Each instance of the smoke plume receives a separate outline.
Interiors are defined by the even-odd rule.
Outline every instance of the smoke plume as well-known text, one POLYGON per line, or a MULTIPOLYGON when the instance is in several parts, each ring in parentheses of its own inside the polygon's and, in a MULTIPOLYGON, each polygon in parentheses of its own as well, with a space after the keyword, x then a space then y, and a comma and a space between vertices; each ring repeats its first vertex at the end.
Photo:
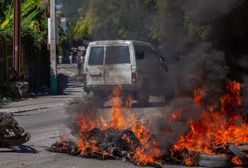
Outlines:
POLYGON ((182 5, 181 6, 184 12, 188 13, 190 16, 196 20, 201 21, 209 21, 223 16, 228 14, 234 9, 241 5, 245 1, 243 0, 225 0, 225 2, 224 2, 220 0, 196 0, 198 1, 192 0, 179 0, 178 3, 182 5))
MULTIPOLYGON (((226 57, 224 52, 216 49, 211 41, 204 41, 196 36, 190 37, 184 24, 184 16, 188 14, 194 21, 199 22, 207 23, 224 16, 228 14, 234 9, 241 5, 245 1, 241 0, 227 0, 223 1, 217 0, 182 0, 170 1, 169 12, 159 13, 150 8, 139 6, 141 4, 130 1, 92 1, 91 6, 97 16, 93 19, 98 23, 97 28, 92 31, 92 36, 93 40, 111 39, 130 39, 148 41, 155 41, 156 46, 164 57, 168 60, 169 67, 169 71, 160 73, 161 76, 154 75, 155 79, 153 82, 160 86, 159 91, 165 98, 168 106, 164 107, 161 111, 162 115, 154 122, 150 124, 153 131, 159 139, 161 147, 167 148, 177 140, 180 136, 188 131, 188 120, 198 118, 203 107, 196 104, 192 98, 194 89, 203 89, 202 98, 205 106, 210 105, 218 106, 218 102, 221 95, 223 95, 223 86, 226 80, 229 69, 226 63, 226 57), (170 116, 174 113, 179 111, 182 115, 181 121, 176 121, 170 120, 170 116), (158 29, 158 34, 151 34, 152 29, 158 29)), ((247 62, 243 63, 243 57, 239 63, 241 68, 246 68, 247 62)), ((88 106, 82 105, 80 112, 85 111, 89 111, 88 106)), ((151 7, 157 6, 151 3, 151 7)))

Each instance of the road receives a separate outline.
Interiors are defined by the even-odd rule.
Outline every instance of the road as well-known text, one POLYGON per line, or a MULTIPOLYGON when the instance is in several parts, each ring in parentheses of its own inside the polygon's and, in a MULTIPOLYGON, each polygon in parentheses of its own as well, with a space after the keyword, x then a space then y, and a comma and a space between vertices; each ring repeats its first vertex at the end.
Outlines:
MULTIPOLYGON (((32 137, 31 141, 27 143, 23 146, 18 148, 19 152, 17 152, 7 149, 0 149, 0 168, 118 168, 138 168, 130 163, 126 162, 109 160, 105 161, 102 161, 90 159, 84 159, 79 157, 71 156, 64 154, 52 153, 47 150, 50 146, 58 140, 61 133, 70 131, 65 124, 68 120, 68 114, 62 106, 52 107, 54 108, 32 111, 26 112, 18 114, 17 113, 15 117, 18 121, 21 126, 27 131, 31 133, 32 137)), ((137 111, 144 113, 144 114, 148 112, 151 113, 156 110, 157 107, 152 107, 148 108, 137 108, 132 110, 137 111)), ((169 168, 180 168, 185 166, 164 165, 164 167, 169 168)), ((70 110, 74 110, 79 105, 75 104, 70 107, 70 110)), ((106 108, 102 111, 108 111, 110 108, 106 108)))

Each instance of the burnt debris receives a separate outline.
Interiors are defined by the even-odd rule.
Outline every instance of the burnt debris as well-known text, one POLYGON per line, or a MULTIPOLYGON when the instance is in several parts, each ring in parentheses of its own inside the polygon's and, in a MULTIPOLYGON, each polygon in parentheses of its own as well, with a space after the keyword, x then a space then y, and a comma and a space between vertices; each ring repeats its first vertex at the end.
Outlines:
POLYGON ((102 130, 95 128, 90 131, 84 133, 86 139, 80 143, 84 143, 86 148, 82 150, 76 142, 68 141, 61 141, 54 144, 49 148, 49 151, 53 152, 69 154, 75 156, 80 156, 84 158, 88 158, 102 160, 111 160, 115 159, 125 161, 129 161, 139 166, 148 166, 158 168, 162 167, 161 163, 175 163, 194 166, 213 167, 217 168, 220 167, 243 166, 248 166, 248 159, 246 155, 248 154, 248 148, 244 148, 241 144, 239 147, 233 144, 219 145, 219 148, 213 148, 213 154, 203 154, 198 152, 190 151, 187 149, 174 152, 173 155, 167 155, 156 159, 160 162, 148 162, 145 164, 138 164, 134 158, 134 154, 136 149, 142 145, 131 130, 117 131, 112 129, 102 130))
POLYGON ((137 148, 141 147, 141 144, 139 140, 136 136, 132 131, 128 129, 119 131, 111 128, 105 130, 101 130, 97 128, 95 128, 87 132, 80 132, 81 139, 80 144, 70 141, 61 141, 54 144, 48 150, 52 152, 63 153, 67 153, 67 154, 80 156, 84 158, 89 158, 103 160, 115 159, 119 160, 128 161, 140 166, 149 166, 157 168, 161 168, 161 164, 157 162, 148 162, 142 165, 141 163, 136 162, 134 155, 137 148))
POLYGON ((25 130, 21 127, 20 127, 18 123, 14 118, 12 114, 4 113, 0 113, 0 147, 4 148, 8 148, 12 146, 19 145, 23 144, 30 140, 31 136, 30 133, 25 133, 25 130))

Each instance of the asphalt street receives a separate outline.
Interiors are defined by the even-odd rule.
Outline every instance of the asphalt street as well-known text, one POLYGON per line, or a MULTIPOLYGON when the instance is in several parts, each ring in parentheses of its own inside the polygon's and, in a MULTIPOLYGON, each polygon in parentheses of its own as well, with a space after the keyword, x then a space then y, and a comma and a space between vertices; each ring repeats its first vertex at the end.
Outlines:
MULTIPOLYGON (((56 107, 40 110, 26 112, 18 114, 17 113, 15 117, 19 123, 26 131, 30 132, 32 136, 31 140, 23 146, 18 147, 18 152, 12 150, 6 149, 0 149, 0 168, 137 168, 132 163, 120 161, 116 161, 112 160, 102 161, 90 159, 84 159, 79 157, 71 156, 64 154, 52 153, 48 151, 48 148, 59 139, 60 135, 66 132, 70 132, 67 126, 68 119, 70 114, 67 113, 63 106, 56 107)), ((155 105, 148 108, 135 108, 131 110, 145 116, 159 110, 160 107, 155 107, 159 104, 153 104, 155 105)), ((185 166, 164 165, 164 167, 169 168, 180 168, 185 166)), ((75 104, 71 106, 69 110, 73 111, 79 107, 75 104)), ((102 110, 104 113, 110 110, 108 107, 102 110)))

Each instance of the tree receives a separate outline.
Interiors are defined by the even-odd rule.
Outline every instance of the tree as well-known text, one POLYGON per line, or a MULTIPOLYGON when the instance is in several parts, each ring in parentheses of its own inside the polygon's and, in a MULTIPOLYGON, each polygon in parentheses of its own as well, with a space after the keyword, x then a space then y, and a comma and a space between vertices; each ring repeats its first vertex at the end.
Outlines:
MULTIPOLYGON (((88 37, 90 34, 95 39, 111 39, 116 38, 145 40, 154 41, 162 41, 178 33, 184 33, 190 38, 194 36, 199 36, 203 39, 207 38, 210 32, 210 25, 194 22, 188 17, 187 13, 183 11, 177 0, 176 1, 168 0, 128 0, 124 1, 108 0, 86 0, 80 1, 73 0, 74 6, 79 5, 74 10, 73 18, 78 20, 74 21, 72 31, 75 38, 79 38, 88 37), (83 9, 80 14, 79 9, 83 9)), ((67 8, 66 7, 65 12, 70 14, 71 9, 67 8)))
MULTIPOLYGON (((23 31, 27 31, 24 29, 32 29, 34 34, 36 32, 41 32, 41 28, 45 18, 41 16, 43 15, 46 8, 46 4, 42 3, 42 0, 25 0, 21 5, 21 13, 22 27, 23 31)), ((6 2, 2 4, 7 8, 3 9, 3 10, 2 14, 4 13, 4 16, 2 15, 2 19, 0 23, 0 30, 3 34, 4 31, 6 37, 11 37, 13 33, 12 27, 13 25, 13 16, 14 14, 13 3, 11 3, 8 5, 7 6, 6 2)))
MULTIPOLYGON (((49 74, 49 55, 47 49, 47 21, 46 12, 47 4, 42 0, 27 0, 23 1, 22 0, 21 9, 22 31, 21 36, 22 34, 23 58, 23 65, 22 70, 28 73, 28 77, 27 81, 29 82, 31 88, 38 87, 42 85, 46 85, 48 80, 49 74)), ((7 39, 12 39, 13 33, 13 4, 11 3, 8 4, 4 3, 5 7, 2 12, 5 14, 1 16, 2 19, 0 23, 0 32, 3 37, 7 39)))

